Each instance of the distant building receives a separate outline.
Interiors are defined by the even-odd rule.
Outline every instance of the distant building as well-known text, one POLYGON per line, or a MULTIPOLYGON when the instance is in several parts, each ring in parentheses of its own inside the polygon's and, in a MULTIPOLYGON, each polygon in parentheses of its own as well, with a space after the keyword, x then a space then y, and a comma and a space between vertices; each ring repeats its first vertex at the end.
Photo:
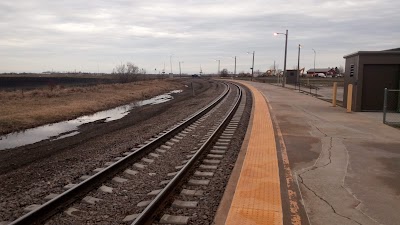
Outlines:
POLYGON ((287 70, 286 75, 286 83, 289 84, 294 84, 298 82, 297 77, 297 71, 298 73, 297 69, 295 70, 287 70))
POLYGON ((335 68, 317 68, 314 70, 315 69, 311 69, 307 70, 307 75, 311 75, 315 74, 322 73, 326 75, 335 75, 336 73, 336 72, 335 68))

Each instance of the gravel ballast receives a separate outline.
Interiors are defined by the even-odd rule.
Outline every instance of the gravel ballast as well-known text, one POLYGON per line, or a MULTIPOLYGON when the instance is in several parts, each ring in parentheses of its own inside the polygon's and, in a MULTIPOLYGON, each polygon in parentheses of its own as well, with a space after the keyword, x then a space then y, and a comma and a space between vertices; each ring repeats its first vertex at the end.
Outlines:
MULTIPOLYGON (((187 88, 181 93, 174 96, 174 100, 159 105, 147 106, 137 109, 122 119, 105 123, 101 121, 93 123, 80 127, 81 134, 56 141, 46 141, 1 152, 1 161, 7 164, 0 167, 0 221, 12 221, 24 214, 24 208, 34 204, 41 204, 45 202, 44 198, 51 193, 60 193, 66 189, 62 188, 68 184, 77 182, 82 175, 89 174, 97 168, 102 168, 108 162, 121 155, 129 149, 136 146, 191 114, 206 105, 224 91, 220 83, 208 80, 193 79, 181 81, 187 83, 187 88), (192 96, 190 85, 192 81, 197 96, 192 96)), ((124 185, 134 188, 129 182, 118 183, 122 188, 112 188, 114 193, 125 193, 124 185)), ((160 173, 164 171, 143 173, 149 181, 156 183, 160 180, 154 178, 153 173, 160 173)), ((112 184, 103 184, 108 187, 112 184)), ((118 206, 114 207, 118 212, 118 206)), ((146 194, 144 190, 140 193, 146 194)), ((102 221, 107 221, 106 217, 102 221)))

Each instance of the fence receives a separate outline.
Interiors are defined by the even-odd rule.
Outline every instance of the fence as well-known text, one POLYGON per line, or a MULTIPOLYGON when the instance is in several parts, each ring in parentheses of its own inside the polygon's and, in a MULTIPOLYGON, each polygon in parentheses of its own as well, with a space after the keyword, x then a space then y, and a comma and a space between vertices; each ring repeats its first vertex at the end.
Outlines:
POLYGON ((390 89, 385 88, 384 95, 383 117, 383 123, 386 124, 393 126, 400 127, 400 90, 396 90, 390 89))
POLYGON ((295 84, 294 82, 295 90, 299 90, 299 92, 308 93, 313 96, 319 97, 318 96, 318 90, 320 89, 317 85, 313 85, 305 82, 296 82, 295 84))

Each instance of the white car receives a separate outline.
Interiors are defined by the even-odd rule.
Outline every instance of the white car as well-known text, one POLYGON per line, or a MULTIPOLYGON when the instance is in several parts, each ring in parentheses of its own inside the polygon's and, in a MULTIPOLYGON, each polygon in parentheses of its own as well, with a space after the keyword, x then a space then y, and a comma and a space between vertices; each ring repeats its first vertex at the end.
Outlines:
POLYGON ((317 77, 326 78, 327 76, 323 73, 319 73, 315 76, 317 77))

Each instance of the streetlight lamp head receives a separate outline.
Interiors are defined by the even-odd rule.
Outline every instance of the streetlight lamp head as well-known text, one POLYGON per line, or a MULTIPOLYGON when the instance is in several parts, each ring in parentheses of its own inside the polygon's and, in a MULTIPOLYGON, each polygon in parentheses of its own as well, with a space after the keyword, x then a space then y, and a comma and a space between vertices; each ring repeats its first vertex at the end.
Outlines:
POLYGON ((275 32, 275 33, 272 34, 275 36, 277 36, 279 34, 275 32))

